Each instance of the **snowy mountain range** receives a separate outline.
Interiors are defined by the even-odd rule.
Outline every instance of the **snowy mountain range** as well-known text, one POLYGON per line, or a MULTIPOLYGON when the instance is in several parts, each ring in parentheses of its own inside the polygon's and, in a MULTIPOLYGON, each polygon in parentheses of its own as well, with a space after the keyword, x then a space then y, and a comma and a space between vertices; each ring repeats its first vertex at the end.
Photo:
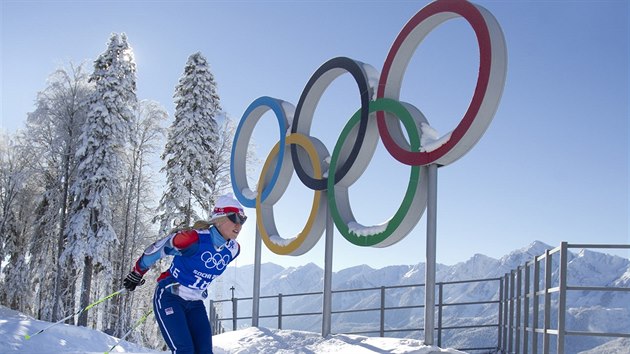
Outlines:
MULTIPOLYGON (((312 263, 303 266, 286 268, 272 263, 264 263, 261 272, 260 326, 277 328, 278 299, 277 294, 283 294, 282 314, 321 313, 323 281, 323 269, 312 263), (314 293, 310 295, 295 297, 290 294, 314 293)), ((380 287, 401 286, 424 283, 424 263, 413 265, 398 265, 377 269, 362 265, 342 270, 333 274, 333 311, 375 308, 380 306, 380 287), (359 289, 374 288, 374 290, 358 292, 339 292, 348 289, 359 289)), ((630 334, 630 292, 569 291, 567 298, 567 331, 600 331, 630 334)), ((437 264, 436 282, 447 282, 478 279, 499 278, 554 247, 537 241, 524 248, 516 250, 498 260, 478 253, 468 260, 451 266, 437 264)), ((580 250, 576 253, 569 252, 568 284, 572 286, 603 286, 630 287, 630 259, 588 250, 580 250)), ((213 283, 210 290, 213 299, 230 299, 233 290, 235 298, 244 299, 252 297, 254 265, 229 268, 220 281, 213 283)), ((496 324, 498 320, 498 304, 472 306, 444 307, 443 327, 476 324, 496 324)), ((444 287, 443 302, 447 303, 494 300, 499 298, 498 281, 449 285, 444 287)), ((446 330, 442 333, 442 346, 460 348, 496 346, 497 328, 446 330)), ((372 331, 369 335, 378 335, 379 311, 366 311, 335 314, 332 318, 332 333, 352 333, 372 331)), ((424 287, 399 287, 386 290, 385 301, 387 307, 402 307, 422 305, 424 300, 424 287)), ((385 316, 385 328, 394 329, 423 327, 423 308, 418 308, 393 310, 385 316)), ((283 316, 281 328, 321 332, 321 315, 304 316, 283 316)), ((588 337, 566 336, 566 353, 576 353, 594 348, 613 339, 605 337, 588 337)), ((238 305, 238 318, 251 316, 251 300, 239 300, 238 305)), ((387 336, 422 338, 422 332, 389 332, 387 336)), ((232 304, 228 302, 218 306, 222 317, 232 317, 232 304)), ((251 326, 251 320, 240 320, 237 328, 251 326)), ((223 322, 224 327, 231 329, 231 323, 223 322)), ((557 272, 552 277, 557 280, 557 272)))

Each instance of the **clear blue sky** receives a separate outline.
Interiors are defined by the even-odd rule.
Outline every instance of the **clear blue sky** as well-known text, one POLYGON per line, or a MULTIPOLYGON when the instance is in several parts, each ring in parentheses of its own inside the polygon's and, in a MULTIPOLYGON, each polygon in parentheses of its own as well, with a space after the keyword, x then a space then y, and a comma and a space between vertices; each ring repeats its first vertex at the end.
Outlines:
MULTIPOLYGON (((454 265, 479 252, 496 258, 539 239, 555 247, 563 240, 573 243, 629 243, 629 107, 629 2, 617 1, 477 1, 495 16, 504 30, 508 51, 508 75, 503 97, 494 120, 478 144, 460 160, 438 170, 437 262, 454 265)), ((157 100, 173 115, 173 91, 189 55, 200 50, 208 59, 217 82, 223 107, 236 122, 254 98, 273 95, 296 105, 304 86, 317 67, 333 57, 346 56, 372 65, 379 71, 397 33, 428 2, 422 1, 1 1, 2 99, 1 129, 12 133, 23 126, 38 91, 44 88, 46 79, 58 66, 86 61, 91 73, 93 60, 104 51, 111 32, 125 32, 136 56, 138 98, 157 100)), ((433 127, 443 134, 454 128, 466 108, 473 90, 478 60, 473 33, 462 19, 449 21, 431 32, 415 53, 404 80, 401 97, 421 109, 433 127)), ((402 200, 409 169, 394 161, 380 145, 370 166, 351 191, 351 202, 358 221, 365 225, 379 224, 391 216, 402 200)), ((398 243, 385 249, 358 248, 336 233, 333 267, 337 269, 366 263, 378 268, 393 264, 414 264, 425 260, 426 215, 411 234, 398 243)), ((343 75, 326 91, 315 114, 311 134, 323 141, 331 152, 344 124, 360 104, 350 75, 343 75)), ((307 216, 311 193, 295 178, 275 209, 279 231, 286 237, 300 231, 307 216)), ((271 146, 278 140, 275 119, 269 114, 262 118, 253 135, 263 162, 271 146)), ((314 249, 301 257, 277 257, 263 247, 263 261, 292 266, 313 262, 323 265, 323 237, 314 249)), ((239 238, 244 251, 237 265, 253 263, 254 222, 249 222, 239 238)))

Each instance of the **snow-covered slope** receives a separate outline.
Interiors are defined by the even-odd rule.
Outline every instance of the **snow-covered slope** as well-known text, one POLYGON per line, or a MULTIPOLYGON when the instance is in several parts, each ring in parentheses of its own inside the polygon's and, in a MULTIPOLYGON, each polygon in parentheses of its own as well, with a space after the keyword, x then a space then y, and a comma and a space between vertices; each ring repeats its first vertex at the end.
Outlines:
MULTIPOLYGON (((217 354, 292 354, 309 353, 313 354, 336 353, 355 353, 360 354, 383 353, 415 354, 464 353, 451 349, 441 349, 435 346, 425 346, 421 341, 408 339, 380 338, 346 335, 337 335, 322 337, 318 333, 260 328, 248 328, 226 333, 213 337, 213 351, 217 354)), ((0 305, 0 353, 38 354, 76 354, 105 353, 119 340, 101 332, 83 327, 59 324, 27 340, 23 337, 27 334, 32 334, 52 324, 35 320, 0 305)), ((110 353, 168 353, 145 348, 123 341, 120 345, 111 350, 110 353)))
MULTIPOLYGON (((25 339, 25 335, 32 335, 51 325, 51 323, 40 321, 0 305, 0 352, 7 353, 39 354, 52 353, 87 353, 94 352, 102 354, 118 343, 118 339, 96 330, 64 324, 58 324, 37 335, 32 336, 29 340, 25 339)), ((124 341, 110 352, 112 353, 123 352, 150 353, 162 353, 124 341)))

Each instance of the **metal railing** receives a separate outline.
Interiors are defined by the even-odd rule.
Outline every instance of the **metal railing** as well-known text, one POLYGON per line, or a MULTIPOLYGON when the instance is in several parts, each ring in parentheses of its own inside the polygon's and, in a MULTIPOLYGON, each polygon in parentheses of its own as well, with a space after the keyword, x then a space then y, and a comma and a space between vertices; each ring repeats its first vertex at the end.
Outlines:
MULTIPOLYGON (((494 329, 488 346, 482 346, 456 349, 464 351, 512 354, 565 353, 565 341, 567 336, 588 336, 630 338, 630 333, 620 333, 572 330, 566 328, 567 294, 582 291, 605 292, 609 293, 624 292, 630 294, 630 287, 596 286, 567 284, 568 262, 568 248, 593 249, 630 249, 629 244, 619 245, 569 244, 563 241, 560 246, 534 258, 499 278, 478 279, 436 283, 436 297, 437 325, 435 331, 438 348, 450 343, 444 343, 444 332, 449 331, 480 328, 489 328, 494 329), (461 306, 485 306, 491 308, 496 305, 496 320, 489 323, 462 325, 444 325, 444 309, 461 306), (445 287, 469 283, 492 283, 496 281, 496 288, 491 298, 478 301, 449 302, 444 300, 445 287)), ((407 285, 341 290, 333 290, 333 301, 343 294, 373 292, 379 292, 379 305, 362 308, 334 308, 331 315, 341 315, 361 312, 378 314, 378 325, 373 328, 359 331, 337 331, 337 333, 386 336, 386 334, 412 332, 423 332, 424 328, 420 326, 398 328, 386 325, 386 313, 403 310, 409 312, 424 308, 423 304, 418 304, 399 306, 387 306, 387 291, 408 288, 423 288, 424 284, 407 285)), ((261 301, 274 300, 276 312, 258 316, 259 319, 277 319, 277 329, 283 329, 283 320, 297 317, 322 316, 322 310, 293 313, 287 313, 283 308, 286 300, 296 298, 302 301, 311 296, 317 297, 316 302, 320 303, 324 292, 309 292, 311 293, 281 294, 260 297, 261 301)), ((253 301, 253 297, 233 298, 209 302, 212 310, 215 304, 232 303, 232 316, 223 318, 213 312, 213 327, 224 327, 223 322, 231 322, 232 331, 238 329, 238 321, 252 320, 251 315, 239 315, 239 302, 253 301)), ((419 303, 423 302, 423 294, 419 294, 416 298, 419 303)))
POLYGON ((630 338, 630 333, 619 333, 570 330, 566 328, 567 294, 572 291, 619 292, 625 292, 630 294, 630 288, 626 287, 600 286, 581 286, 567 283, 568 253, 568 248, 593 249, 630 249, 630 245, 569 244, 563 241, 560 246, 546 252, 505 275, 502 283, 505 290, 501 301, 502 305, 500 337, 500 348, 502 353, 551 353, 564 354, 566 336, 589 336, 630 338), (552 343, 552 339, 555 339, 555 349, 552 343), (541 336, 542 343, 538 342, 541 336))
MULTIPOLYGON (((436 283, 436 297, 437 325, 435 329, 438 347, 442 347, 445 331, 480 328, 493 328, 492 333, 498 333, 500 326, 500 315, 496 316, 493 322, 487 323, 464 325, 444 325, 444 308, 454 308, 462 306, 490 306, 498 308, 492 312, 500 313, 502 293, 500 294, 502 287, 502 278, 489 278, 487 279, 479 279, 436 283), (475 301, 449 302, 444 300, 445 287, 468 283, 494 283, 499 292, 494 294, 491 298, 475 301)), ((413 284, 409 285, 389 286, 355 289, 333 290, 333 300, 344 294, 355 293, 378 292, 378 306, 350 309, 338 308, 332 309, 332 315, 341 315, 355 313, 378 313, 378 324, 371 328, 359 331, 339 331, 338 333, 350 334, 377 335, 383 338, 386 334, 412 332, 423 332, 424 328, 420 326, 398 328, 386 325, 386 319, 387 313, 400 310, 409 311, 417 309, 424 309, 424 304, 418 304, 395 306, 387 306, 387 292, 398 289, 423 288, 425 284, 413 284)), ((258 319, 277 319, 275 326, 279 329, 283 329, 283 323, 285 319, 295 317, 322 316, 321 310, 312 312, 286 313, 283 304, 290 298, 299 298, 304 301, 306 297, 313 296, 322 297, 324 292, 311 292, 307 293, 283 294, 260 296, 261 301, 275 299, 277 313, 260 315, 258 319)), ((238 327, 238 322, 252 320, 250 315, 239 315, 239 303, 253 301, 252 297, 242 298, 233 297, 229 299, 210 301, 210 309, 216 305, 230 303, 232 308, 232 316, 223 318, 219 316, 214 316, 215 320, 213 327, 223 326, 224 321, 235 331, 238 327)), ((491 353, 497 352, 500 338, 489 340, 486 346, 482 346, 466 348, 456 348, 460 350, 491 353)), ((421 302, 422 298, 418 296, 416 301, 421 302)))

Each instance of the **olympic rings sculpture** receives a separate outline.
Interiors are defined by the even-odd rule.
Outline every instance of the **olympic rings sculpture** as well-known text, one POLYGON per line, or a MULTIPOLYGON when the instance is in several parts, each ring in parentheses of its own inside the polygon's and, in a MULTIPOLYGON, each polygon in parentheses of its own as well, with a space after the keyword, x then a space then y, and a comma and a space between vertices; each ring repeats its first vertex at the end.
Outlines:
POLYGON ((231 158, 231 178, 235 196, 245 207, 256 208, 257 226, 265 244, 273 253, 285 255, 300 255, 309 251, 321 237, 325 228, 325 213, 328 206, 336 228, 351 243, 361 246, 386 247, 398 242, 407 235, 420 220, 427 206, 427 191, 421 182, 427 178, 428 164, 448 165, 467 153, 481 137, 491 122, 499 103, 505 82, 507 58, 504 36, 496 19, 483 7, 464 1, 438 0, 424 7, 409 20, 392 44, 380 74, 370 65, 344 57, 333 58, 318 68, 307 83, 296 107, 286 101, 265 96, 255 99, 244 112, 235 134, 231 158), (417 47, 430 32, 444 22, 455 17, 462 17, 470 24, 477 38, 480 53, 478 78, 470 104, 458 125, 448 134, 441 138, 442 145, 429 149, 420 145, 421 128, 427 121, 420 111, 410 103, 399 101, 402 78, 417 47), (410 178, 403 201, 394 215, 384 224, 365 227, 356 222, 349 202, 348 189, 364 172, 373 156, 380 135, 387 150, 397 161, 410 166, 410 178), (331 156, 321 140, 308 135, 316 107, 325 90, 337 77, 348 72, 356 82, 362 105, 343 128, 331 156), (293 169, 304 185, 313 191, 312 209, 303 230, 294 237, 286 238, 279 236, 273 215, 273 205, 284 195, 292 174, 293 169), (263 166, 256 193, 249 188, 246 172, 246 154, 253 130, 260 118, 270 110, 275 114, 278 124, 279 141, 272 149, 263 166), (327 205, 322 201, 323 191, 327 191, 327 205), (375 90, 377 99, 370 100, 375 90), (403 133, 403 126, 409 139, 403 133))

